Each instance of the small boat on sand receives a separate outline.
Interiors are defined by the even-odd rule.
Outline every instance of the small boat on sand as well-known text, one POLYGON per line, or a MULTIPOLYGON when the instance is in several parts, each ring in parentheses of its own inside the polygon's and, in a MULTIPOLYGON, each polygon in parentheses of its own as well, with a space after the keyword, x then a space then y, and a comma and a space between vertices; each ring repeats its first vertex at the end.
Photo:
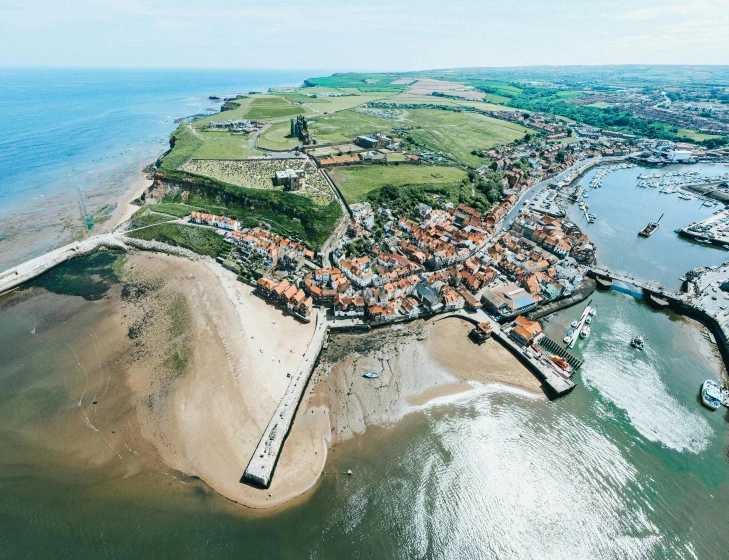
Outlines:
POLYGON ((379 373, 367 371, 366 370, 363 374, 363 377, 370 379, 374 379, 379 377, 379 373))

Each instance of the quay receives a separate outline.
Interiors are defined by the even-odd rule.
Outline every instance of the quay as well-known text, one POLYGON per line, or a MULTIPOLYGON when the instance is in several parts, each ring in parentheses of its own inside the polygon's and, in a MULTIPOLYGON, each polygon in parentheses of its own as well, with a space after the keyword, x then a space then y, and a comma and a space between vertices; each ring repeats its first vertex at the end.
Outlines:
POLYGON ((548 396, 557 397, 564 395, 575 388, 575 383, 561 375, 551 366, 543 363, 534 357, 530 357, 525 354, 524 349, 511 339, 498 323, 481 309, 470 312, 460 310, 441 316, 438 320, 451 316, 458 317, 474 324, 485 323, 490 324, 492 337, 506 348, 542 382, 548 396))
POLYGON ((270 486, 274 471, 286 438, 292 426, 301 400, 305 391, 319 355, 324 346, 328 332, 328 321, 321 312, 315 312, 317 318, 315 331, 308 348, 296 371, 292 376, 286 391, 263 434, 250 461, 240 481, 258 487, 266 488, 270 486))

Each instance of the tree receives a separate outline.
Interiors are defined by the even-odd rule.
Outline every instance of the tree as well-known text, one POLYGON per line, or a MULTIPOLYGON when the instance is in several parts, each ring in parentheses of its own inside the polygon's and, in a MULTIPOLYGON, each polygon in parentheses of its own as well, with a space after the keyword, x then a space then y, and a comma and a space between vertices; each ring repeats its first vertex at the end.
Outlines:
POLYGON ((560 164, 564 163, 566 159, 566 154, 563 150, 559 150, 556 155, 555 157, 555 161, 560 164))

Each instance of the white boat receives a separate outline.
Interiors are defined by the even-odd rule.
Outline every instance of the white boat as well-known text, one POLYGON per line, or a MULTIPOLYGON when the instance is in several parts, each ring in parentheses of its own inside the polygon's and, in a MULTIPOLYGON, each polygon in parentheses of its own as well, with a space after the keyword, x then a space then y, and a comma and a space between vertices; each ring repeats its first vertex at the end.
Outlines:
POLYGON ((585 319, 585 323, 587 324, 591 324, 592 320, 592 316, 588 315, 589 316, 585 319))
POLYGON ((702 404, 715 411, 721 404, 722 400, 721 391, 719 385, 712 380, 707 380, 702 384, 701 395, 702 404))
POLYGON ((590 327, 588 326, 584 326, 580 333, 580 337, 584 339, 590 336, 590 327))
POLYGON ((379 373, 367 371, 366 370, 363 374, 363 377, 371 379, 374 379, 379 377, 379 373))
POLYGON ((588 313, 592 316, 595 316, 596 314, 596 310, 595 308, 591 308, 590 312, 588 313))
POLYGON ((576 328, 578 326, 579 322, 578 320, 574 320, 571 324, 570 326, 573 328, 576 328))
POLYGON ((563 341, 566 345, 567 344, 571 341, 571 336, 567 335, 569 336, 564 337, 563 341))

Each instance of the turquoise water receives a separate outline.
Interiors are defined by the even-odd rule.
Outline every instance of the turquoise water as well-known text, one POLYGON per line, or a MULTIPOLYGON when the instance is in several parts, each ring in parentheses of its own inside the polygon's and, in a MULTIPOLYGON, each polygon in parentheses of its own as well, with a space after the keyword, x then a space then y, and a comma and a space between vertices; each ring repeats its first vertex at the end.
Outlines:
MULTIPOLYGON (((267 91, 271 86, 300 85, 305 78, 322 73, 315 70, 194 70, 0 69, 0 119, 5 127, 0 142, 0 241, 16 232, 5 227, 10 217, 24 212, 30 222, 38 210, 49 207, 57 209, 59 217, 64 211, 77 212, 77 189, 81 192, 89 211, 94 212, 103 203, 95 196, 101 191, 122 194, 130 179, 167 149, 169 135, 177 126, 174 119, 220 109, 220 104, 207 99, 209 95, 225 96, 252 91, 267 91)), ((17 258, 0 252, 0 271, 17 263, 17 258)), ((45 244, 36 239, 31 257, 48 250, 52 240, 45 244)), ((44 235, 43 229, 33 232, 22 235, 44 235)))

